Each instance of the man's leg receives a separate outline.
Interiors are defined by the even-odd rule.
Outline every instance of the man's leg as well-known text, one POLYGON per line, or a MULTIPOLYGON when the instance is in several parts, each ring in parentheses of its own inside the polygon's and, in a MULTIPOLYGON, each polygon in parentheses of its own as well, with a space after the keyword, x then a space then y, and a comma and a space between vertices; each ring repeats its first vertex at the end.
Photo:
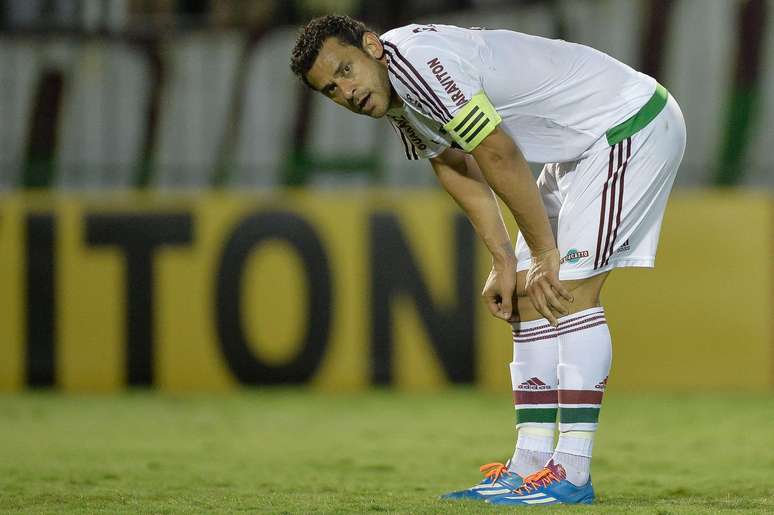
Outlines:
MULTIPOLYGON (((523 357, 514 358, 514 363, 535 361, 531 366, 537 369, 539 359, 533 358, 534 352, 523 352, 527 345, 542 342, 554 342, 558 350, 556 361, 556 378, 558 382, 559 441, 551 457, 554 464, 562 466, 569 481, 579 486, 584 485, 589 479, 591 455, 601 402, 611 362, 611 340, 599 296, 608 273, 604 273, 581 280, 564 281, 565 286, 571 291, 575 301, 570 305, 570 314, 560 318, 558 327, 551 332, 550 326, 539 331, 523 331, 513 346, 517 356, 520 350, 523 357)), ((521 327, 547 323, 533 307, 522 287, 517 289, 517 303, 521 327)), ((545 441, 536 440, 528 429, 522 447, 531 452, 545 449, 545 441)), ((527 406, 519 403, 519 396, 515 394, 517 414, 527 406)), ((517 284, 524 285, 526 272, 520 272, 517 284)), ((519 456, 522 437, 520 431, 515 458, 519 456)))
MULTIPOLYGON (((513 360, 510 364, 514 405, 516 413, 517 443, 509 468, 524 478, 541 469, 550 458, 554 449, 554 438, 558 405, 557 379, 557 370, 559 353, 557 331, 543 318, 535 320, 520 321, 513 324, 513 360)), ((523 291, 524 274, 519 274, 517 281, 517 291, 520 283, 523 291)))

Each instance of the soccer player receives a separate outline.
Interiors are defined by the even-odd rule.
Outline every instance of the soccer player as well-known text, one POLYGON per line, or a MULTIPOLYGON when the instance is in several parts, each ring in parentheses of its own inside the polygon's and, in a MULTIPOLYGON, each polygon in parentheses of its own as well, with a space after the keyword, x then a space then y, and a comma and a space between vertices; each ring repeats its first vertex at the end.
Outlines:
POLYGON ((590 467, 594 437, 611 361, 611 340, 599 294, 611 269, 622 267, 653 267, 664 209, 685 147, 685 124, 677 103, 657 81, 590 47, 503 30, 467 29, 444 25, 407 25, 380 35, 350 17, 331 15, 311 20, 300 32, 291 60, 291 69, 310 87, 357 114, 390 120, 409 159, 428 158, 441 184, 466 213, 492 256, 492 268, 481 295, 492 315, 512 324, 514 356, 510 365, 518 434, 515 452, 507 464, 484 465, 485 479, 474 487, 442 496, 449 499, 480 499, 496 504, 589 504, 594 498, 590 467), (515 252, 494 195, 500 196, 520 227, 515 252), (545 163, 536 185, 527 162, 545 163), (553 445, 558 418, 559 439, 553 445))

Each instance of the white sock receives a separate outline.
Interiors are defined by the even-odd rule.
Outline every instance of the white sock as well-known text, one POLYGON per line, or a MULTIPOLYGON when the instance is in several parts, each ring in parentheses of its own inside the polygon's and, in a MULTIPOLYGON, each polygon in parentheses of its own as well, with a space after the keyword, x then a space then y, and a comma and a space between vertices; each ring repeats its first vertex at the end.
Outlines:
POLYGON ((565 469, 566 479, 577 486, 582 486, 588 482, 590 475, 590 465, 595 432, 591 431, 567 431, 560 433, 559 440, 556 448, 552 457, 554 464, 559 464, 565 469))
POLYGON ((550 457, 553 448, 558 404, 557 385, 558 342, 555 329, 544 319, 513 324, 514 357, 510 367, 517 423, 518 438, 509 469, 523 477, 540 470, 550 457))
POLYGON ((602 307, 597 307, 560 318, 557 330, 559 345, 558 379, 559 383, 559 442, 552 458, 555 464, 562 465, 569 481, 578 486, 584 485, 590 477, 590 467, 594 437, 598 424, 599 412, 610 368, 612 354, 611 339, 602 307))
POLYGON ((554 441, 554 430, 536 426, 524 426, 519 428, 516 448, 510 462, 509 470, 518 474, 523 478, 541 469, 552 456, 554 441))

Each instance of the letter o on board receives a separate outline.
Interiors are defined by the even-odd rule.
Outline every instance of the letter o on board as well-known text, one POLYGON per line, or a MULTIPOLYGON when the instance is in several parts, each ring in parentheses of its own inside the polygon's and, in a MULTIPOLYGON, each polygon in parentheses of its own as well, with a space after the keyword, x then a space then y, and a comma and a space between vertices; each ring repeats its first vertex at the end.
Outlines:
POLYGON ((250 215, 240 221, 227 240, 219 263, 216 281, 216 326, 222 352, 230 368, 241 383, 251 385, 302 383, 308 381, 319 366, 329 339, 331 315, 332 283, 327 256, 318 235, 310 224, 295 213, 279 211, 267 211, 250 215), (307 302, 308 313, 299 315, 307 324, 299 353, 289 362, 281 365, 265 364, 251 351, 242 322, 241 307, 243 276, 246 263, 252 253, 258 246, 272 240, 281 240, 297 251, 303 263, 310 297, 307 302))

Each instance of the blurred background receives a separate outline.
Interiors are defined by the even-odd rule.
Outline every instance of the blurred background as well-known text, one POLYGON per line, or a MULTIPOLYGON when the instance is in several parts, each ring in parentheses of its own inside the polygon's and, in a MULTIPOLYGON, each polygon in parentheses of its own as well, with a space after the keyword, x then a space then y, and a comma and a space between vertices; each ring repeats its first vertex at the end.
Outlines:
POLYGON ((0 391, 53 387, 67 391, 118 391, 130 386, 179 391, 222 391, 246 385, 303 384, 337 392, 384 384, 415 392, 469 382, 487 390, 509 391, 510 328, 490 318, 477 298, 489 267, 488 255, 455 205, 438 188, 428 162, 409 162, 388 124, 355 116, 304 88, 288 69, 297 27, 316 14, 348 13, 381 30, 417 21, 509 29, 588 44, 660 80, 682 105, 688 128, 688 146, 664 224, 657 270, 614 273, 603 295, 616 347, 610 387, 625 390, 770 390, 774 384, 774 130, 774 1, 770 0, 217 0, 4 0, 0 7, 0 391))

